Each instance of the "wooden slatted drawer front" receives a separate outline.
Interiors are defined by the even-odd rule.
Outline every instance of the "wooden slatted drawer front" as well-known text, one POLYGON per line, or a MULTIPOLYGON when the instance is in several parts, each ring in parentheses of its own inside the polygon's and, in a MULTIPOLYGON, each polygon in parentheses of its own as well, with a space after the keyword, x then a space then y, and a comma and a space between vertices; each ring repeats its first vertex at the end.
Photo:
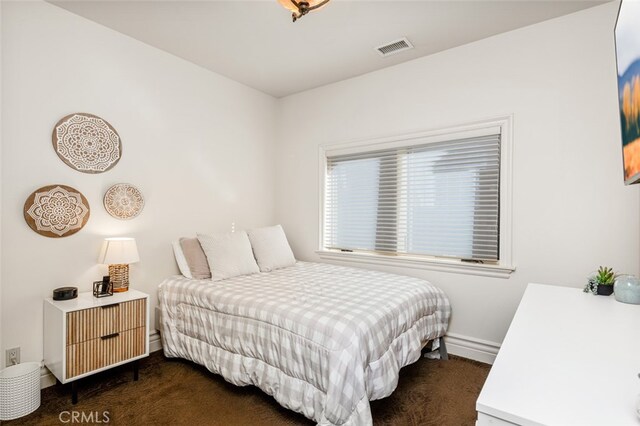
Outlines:
POLYGON ((67 346, 66 363, 66 377, 67 379, 114 364, 142 355, 146 352, 146 339, 145 333, 146 327, 142 326, 134 329, 127 330, 110 336, 105 336, 87 341, 67 346))
POLYGON ((145 326, 146 316, 146 299, 139 299, 131 301, 76 311, 67 313, 67 345, 83 342, 119 332, 139 327, 145 326))
POLYGON ((146 299, 139 299, 120 304, 119 317, 120 331, 143 327, 146 325, 146 299))

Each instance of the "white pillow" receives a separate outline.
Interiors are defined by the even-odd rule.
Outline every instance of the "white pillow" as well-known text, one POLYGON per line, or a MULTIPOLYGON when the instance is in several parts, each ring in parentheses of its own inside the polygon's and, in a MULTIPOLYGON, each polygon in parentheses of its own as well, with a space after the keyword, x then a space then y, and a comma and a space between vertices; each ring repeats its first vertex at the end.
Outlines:
POLYGON ((181 274, 187 278, 193 278, 191 274, 189 266, 183 252, 181 245, 179 241, 173 241, 172 244, 174 255, 181 274))
POLYGON ((210 235, 198 234, 197 236, 206 256, 210 268, 213 282, 237 276, 255 273, 260 271, 253 256, 250 242, 245 230, 232 233, 210 235))
POLYGON ((295 265, 296 260, 290 247, 283 229, 280 224, 275 226, 267 227, 250 230, 248 234, 254 254, 261 272, 269 272, 278 269, 295 265))

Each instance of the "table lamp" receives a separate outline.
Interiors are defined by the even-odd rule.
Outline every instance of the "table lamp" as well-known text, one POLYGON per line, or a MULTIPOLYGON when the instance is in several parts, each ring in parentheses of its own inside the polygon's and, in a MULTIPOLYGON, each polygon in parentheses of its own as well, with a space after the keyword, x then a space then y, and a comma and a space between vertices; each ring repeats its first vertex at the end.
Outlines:
POLYGON ((114 292, 123 292, 128 291, 129 283, 129 264, 140 261, 135 238, 105 238, 97 263, 109 265, 109 273, 111 284, 112 282, 114 292))

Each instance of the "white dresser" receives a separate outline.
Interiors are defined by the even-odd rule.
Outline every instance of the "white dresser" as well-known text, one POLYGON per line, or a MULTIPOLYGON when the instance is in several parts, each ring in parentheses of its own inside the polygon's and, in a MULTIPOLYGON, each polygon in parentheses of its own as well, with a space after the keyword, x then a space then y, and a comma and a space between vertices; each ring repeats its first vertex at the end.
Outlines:
POLYGON ((640 391, 640 305, 630 305, 617 302, 614 297, 596 296, 585 293, 580 289, 536 284, 529 284, 477 402, 478 426, 515 424, 522 425, 640 425, 640 421, 635 412, 635 401, 640 391))

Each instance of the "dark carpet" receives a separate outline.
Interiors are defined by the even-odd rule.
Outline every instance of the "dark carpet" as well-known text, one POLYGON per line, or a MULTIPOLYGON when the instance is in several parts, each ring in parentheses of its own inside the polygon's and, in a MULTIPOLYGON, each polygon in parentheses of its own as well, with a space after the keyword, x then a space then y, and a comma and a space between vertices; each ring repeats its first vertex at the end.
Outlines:
MULTIPOLYGON (((12 421, 0 422, 4 425, 54 425, 69 424, 152 425, 310 425, 315 424, 303 416, 283 408, 272 398, 255 387, 236 387, 202 367, 188 361, 165 358, 159 351, 140 363, 140 381, 133 382, 131 366, 123 366, 88 377, 79 382, 79 402, 75 406, 71 404, 69 385, 57 385, 42 390, 42 406, 31 415, 12 421), (74 410, 77 421, 73 423, 74 410)), ((476 417, 475 403, 491 366, 462 358, 452 357, 449 361, 423 359, 402 369, 398 387, 390 397, 371 403, 374 425, 474 425, 476 417)))

